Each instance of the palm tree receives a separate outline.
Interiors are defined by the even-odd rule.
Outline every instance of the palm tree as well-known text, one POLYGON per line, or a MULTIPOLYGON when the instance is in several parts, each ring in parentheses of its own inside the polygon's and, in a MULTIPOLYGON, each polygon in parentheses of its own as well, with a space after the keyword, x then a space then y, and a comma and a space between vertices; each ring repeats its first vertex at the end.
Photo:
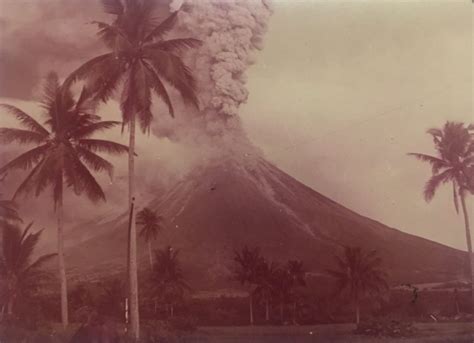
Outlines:
POLYGON ((168 246, 166 249, 156 251, 156 263, 152 271, 151 280, 154 286, 154 294, 155 298, 161 298, 166 304, 169 309, 170 318, 174 316, 174 305, 183 299, 185 291, 191 289, 185 281, 178 257, 179 251, 168 246))
POLYGON ((70 91, 61 89, 56 73, 50 73, 47 79, 41 104, 45 111, 45 124, 41 124, 28 114, 16 107, 4 104, 0 105, 7 113, 16 117, 23 129, 11 128, 0 128, 0 142, 27 144, 36 146, 17 157, 0 168, 0 175, 9 170, 21 169, 30 171, 14 194, 13 199, 22 194, 33 192, 37 197, 50 185, 52 189, 54 207, 57 218, 58 265, 61 287, 61 312, 63 327, 68 325, 67 284, 64 260, 63 243, 63 198, 64 188, 72 188, 76 194, 84 193, 92 201, 105 200, 105 194, 91 172, 107 172, 111 177, 113 172, 113 165, 95 153, 100 152, 107 152, 113 154, 127 153, 128 147, 120 144, 105 140, 90 138, 95 134, 120 124, 115 121, 99 121, 99 117, 94 115, 95 104, 89 98, 89 92, 84 87, 76 101, 70 91))
POLYGON ((49 254, 43 255, 33 260, 34 251, 41 235, 42 230, 35 233, 29 233, 33 223, 29 223, 23 231, 18 226, 14 225, 6 224, 2 226, 2 247, 0 257, 0 281, 2 300, 3 303, 1 312, 2 318, 6 307, 8 316, 13 314, 15 302, 19 297, 24 297, 37 288, 44 274, 41 270, 42 266, 56 256, 56 254, 49 254))
POLYGON ((291 294, 293 281, 287 269, 283 268, 279 268, 275 270, 273 281, 273 296, 276 301, 279 305, 280 313, 280 322, 283 323, 284 321, 284 308, 287 303, 291 300, 291 294))
POLYGON ((163 217, 159 216, 156 212, 148 208, 144 208, 139 212, 137 214, 137 224, 141 226, 140 236, 144 238, 148 245, 149 260, 150 264, 150 268, 153 268, 152 241, 157 239, 158 232, 162 230, 163 226, 163 217))
POLYGON ((260 297, 263 301, 265 305, 265 320, 268 322, 270 319, 270 302, 272 297, 274 293, 274 282, 278 268, 278 265, 272 262, 270 263, 264 260, 260 264, 257 271, 256 287, 254 293, 255 296, 260 297))
POLYGON ((336 256, 337 269, 333 270, 327 270, 328 274, 336 279, 336 287, 335 292, 339 294, 347 292, 355 308, 355 314, 356 324, 360 323, 360 303, 364 297, 371 296, 379 296, 385 290, 389 288, 385 280, 386 276, 384 272, 380 269, 382 260, 377 255, 376 251, 365 252, 360 247, 344 247, 344 253, 341 257, 336 256))
POLYGON ((306 279, 305 281, 306 273, 304 270, 303 263, 302 261, 294 260, 289 260, 287 266, 287 271, 289 275, 291 282, 290 291, 291 289, 291 296, 293 299, 293 323, 296 324, 296 318, 297 308, 298 296, 297 292, 298 288, 306 286, 306 279))
POLYGON ((123 80, 122 92, 120 101, 124 125, 129 125, 129 208, 130 214, 129 237, 129 274, 131 330, 135 338, 139 339, 139 321, 135 214, 133 208, 135 189, 135 164, 134 159, 136 122, 138 121, 143 132, 149 132, 153 116, 151 109, 153 92, 167 105, 170 115, 175 116, 171 98, 164 84, 169 84, 179 92, 185 102, 199 107, 195 89, 195 81, 190 71, 179 56, 181 50, 197 47, 200 41, 190 38, 164 40, 164 36, 173 29, 177 21, 177 12, 173 13, 165 20, 157 25, 154 13, 158 1, 148 0, 102 0, 105 12, 116 17, 112 23, 96 22, 99 28, 98 35, 111 51, 91 59, 80 67, 65 81, 67 85, 79 80, 87 80, 92 85, 97 98, 107 102, 123 80))
POLYGON ((424 196, 427 202, 431 201, 439 187, 443 184, 450 183, 452 184, 454 206, 457 213, 459 212, 459 198, 464 216, 466 238, 468 254, 468 262, 470 273, 472 292, 472 306, 474 310, 474 256, 472 252, 472 245, 469 220, 466 204, 466 196, 468 192, 474 194, 474 125, 470 125, 466 127, 463 123, 451 122, 447 121, 442 129, 433 128, 426 132, 432 136, 436 152, 436 156, 418 153, 410 153, 409 155, 413 156, 422 161, 430 164, 432 168, 432 175, 425 185, 424 196))
POLYGON ((261 270, 264 260, 260 253, 260 249, 257 247, 251 250, 248 246, 244 246, 241 251, 235 251, 234 261, 236 267, 234 271, 235 279, 241 283, 241 285, 248 285, 251 289, 249 291, 249 306, 250 324, 253 325, 254 323, 253 306, 253 298, 255 290, 251 288, 253 287, 258 284, 259 270, 261 270))

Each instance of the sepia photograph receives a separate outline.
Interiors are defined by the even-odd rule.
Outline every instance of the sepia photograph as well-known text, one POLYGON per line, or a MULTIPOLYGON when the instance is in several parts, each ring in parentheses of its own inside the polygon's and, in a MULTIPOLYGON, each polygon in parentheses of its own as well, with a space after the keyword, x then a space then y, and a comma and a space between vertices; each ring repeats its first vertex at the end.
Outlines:
POLYGON ((472 248, 474 224, 473 3, 467 0, 0 0, 0 343, 417 343, 474 342, 474 257, 472 248))

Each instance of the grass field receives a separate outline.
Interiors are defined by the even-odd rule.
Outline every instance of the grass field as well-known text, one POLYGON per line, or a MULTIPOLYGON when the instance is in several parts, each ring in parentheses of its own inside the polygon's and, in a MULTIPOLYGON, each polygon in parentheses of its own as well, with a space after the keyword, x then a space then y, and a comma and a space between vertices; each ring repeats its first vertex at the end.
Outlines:
POLYGON ((191 336, 187 337, 183 341, 187 343, 302 343, 317 342, 340 343, 365 342, 369 343, 382 342, 405 342, 409 343, 420 342, 440 343, 449 342, 459 342, 474 343, 474 323, 440 323, 428 324, 424 323, 416 325, 418 332, 416 337, 410 338, 390 338, 370 337, 353 334, 354 325, 346 324, 303 326, 277 326, 235 327, 202 327, 196 333, 191 336))

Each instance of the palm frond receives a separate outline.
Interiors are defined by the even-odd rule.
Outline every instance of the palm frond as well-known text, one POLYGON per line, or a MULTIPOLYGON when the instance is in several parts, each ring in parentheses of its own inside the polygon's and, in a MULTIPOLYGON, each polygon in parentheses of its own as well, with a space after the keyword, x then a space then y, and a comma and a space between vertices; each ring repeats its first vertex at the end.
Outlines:
POLYGON ((123 14, 124 10, 124 6, 120 0, 101 0, 102 5, 105 12, 109 14, 119 15, 123 14))
POLYGON ((157 26, 145 37, 144 42, 146 43, 151 42, 155 40, 160 39, 169 32, 173 29, 177 22, 178 11, 177 11, 173 13, 161 23, 157 26))
POLYGON ((146 45, 147 48, 153 49, 157 49, 171 53, 182 52, 187 49, 198 48, 202 45, 202 41, 197 39, 191 38, 180 38, 174 39, 166 40, 146 45))
POLYGON ((76 102, 75 103, 75 109, 74 111, 76 115, 85 114, 92 116, 92 113, 94 113, 97 107, 97 101, 93 98, 92 93, 87 87, 83 87, 79 96, 76 102))
POLYGON ((445 167, 449 167, 449 163, 440 158, 433 156, 425 154, 417 153, 408 153, 409 156, 413 156, 419 160, 425 162, 429 163, 432 167, 432 172, 433 174, 437 174, 440 170, 441 169, 445 167))
POLYGON ((157 238, 158 232, 163 229, 162 224, 164 219, 154 211, 146 207, 137 213, 136 223, 143 228, 140 230, 140 236, 144 238, 147 242, 157 238))
POLYGON ((8 113, 13 115, 20 123, 23 127, 30 130, 47 137, 50 133, 44 127, 33 118, 29 115, 20 109, 14 106, 7 104, 0 104, 0 107, 4 109, 8 113))
POLYGON ((443 172, 432 176, 425 185, 424 191, 424 195, 425 199, 427 202, 431 201, 440 185, 449 181, 452 181, 453 177, 451 169, 448 169, 443 172))
POLYGON ((149 84, 150 80, 149 74, 146 68, 143 63, 138 64, 134 74, 136 89, 134 96, 136 109, 137 113, 137 118, 139 122, 142 132, 149 132, 151 123, 153 116, 151 112, 151 106, 152 102, 151 95, 151 88, 149 84))
POLYGON ((25 194, 32 190, 34 186, 34 180, 36 175, 43 165, 44 163, 44 158, 43 160, 37 163, 36 165, 27 176, 19 186, 15 192, 12 198, 14 200, 19 196, 22 194, 25 194))
POLYGON ((85 125, 81 125, 78 127, 74 128, 74 130, 71 134, 71 136, 77 139, 84 139, 89 137, 95 134, 108 130, 121 124, 121 122, 115 121, 102 121, 93 123, 88 123, 85 125))
POLYGON ((199 103, 196 92, 196 82, 191 72, 180 58, 168 52, 156 49, 145 49, 146 51, 147 60, 153 67, 156 73, 178 91, 186 103, 190 103, 197 108, 199 107, 199 103))
POLYGON ((150 80, 150 84, 152 87, 156 95, 163 100, 166 105, 167 105, 169 113, 171 117, 174 117, 174 109, 172 104, 171 99, 164 85, 155 71, 148 63, 145 63, 145 67, 147 68, 149 75, 148 73, 150 80))
POLYGON ((46 77, 43 87, 43 92, 41 100, 42 105, 48 110, 51 110, 55 103, 56 103, 57 99, 58 92, 60 88, 60 84, 58 75, 54 72, 49 72, 46 77))
POLYGON ((56 257, 57 257, 58 254, 56 253, 50 253, 52 254, 47 254, 43 255, 38 258, 26 268, 23 272, 23 274, 25 274, 29 273, 34 270, 40 268, 46 263, 50 261, 52 259, 56 257))
POLYGON ((14 225, 5 225, 2 229, 2 240, 1 238, 2 247, 1 251, 2 255, 2 263, 7 270, 7 272, 13 272, 17 266, 16 260, 21 248, 21 230, 18 226, 14 225))
POLYGON ((10 128, 0 128, 0 142, 5 143, 10 143, 17 142, 21 144, 38 144, 45 143, 48 137, 35 131, 31 131, 22 129, 10 128))
POLYGON ((437 137, 441 139, 443 135, 443 131, 437 128, 431 128, 427 130, 427 133, 433 136, 437 137))
POLYGON ((110 99, 114 92, 117 88, 122 78, 124 70, 127 68, 122 63, 121 59, 114 59, 113 61, 109 61, 105 64, 101 64, 95 69, 98 69, 96 73, 88 76, 88 84, 94 94, 94 99, 99 100, 105 102, 110 99))
POLYGON ((69 89, 71 85, 75 82, 79 80, 83 80, 94 74, 99 69, 108 63, 114 63, 115 57, 113 53, 105 53, 107 54, 100 55, 96 57, 91 59, 83 64, 69 75, 66 79, 63 84, 63 89, 69 89))
POLYGON ((39 240, 42 230, 35 233, 27 233, 33 224, 31 222, 24 231, 19 243, 22 246, 16 257, 16 267, 19 271, 23 270, 27 267, 30 262, 33 252, 39 240))
POLYGON ((0 200, 0 223, 4 223, 5 221, 10 222, 22 222, 22 220, 19 216, 19 215, 17 211, 17 206, 13 201, 9 200, 0 200))
POLYGON ((99 30, 97 34, 102 41, 110 48, 116 48, 117 42, 119 38, 124 42, 130 46, 131 44, 127 37, 121 30, 118 26, 108 24, 108 23, 96 21, 91 22, 98 26, 99 30))
POLYGON ((128 146, 118 143, 110 141, 105 140, 93 139, 80 139, 78 142, 79 146, 93 152, 105 152, 111 154, 120 154, 127 153, 129 149, 128 146))
POLYGON ((12 160, 2 167, 0 169, 0 175, 9 170, 20 169, 30 169, 34 165, 42 158, 49 147, 47 144, 37 147, 32 149, 24 153, 12 160))
POLYGON ((114 169, 112 164, 103 158, 99 156, 87 149, 80 147, 76 148, 80 159, 85 163, 88 167, 97 172, 103 172, 103 171, 107 172, 110 178, 113 178, 113 171, 114 169))
MULTIPOLYGON (((48 185, 53 185, 53 190, 58 184, 62 184, 61 179, 58 180, 58 173, 62 170, 61 155, 58 151, 49 151, 42 162, 40 167, 33 176, 34 186, 34 193, 37 197, 45 190, 48 185)), ((56 199, 55 193, 53 193, 53 197, 56 199)))
POLYGON ((86 195, 91 201, 96 202, 101 200, 105 201, 106 197, 101 187, 97 181, 91 173, 79 159, 78 157, 70 154, 68 158, 69 163, 68 168, 65 168, 65 174, 69 184, 73 181, 79 194, 85 192, 86 195))
POLYGON ((23 241, 31 228, 34 222, 29 222, 31 223, 27 224, 20 239, 20 241, 23 241))

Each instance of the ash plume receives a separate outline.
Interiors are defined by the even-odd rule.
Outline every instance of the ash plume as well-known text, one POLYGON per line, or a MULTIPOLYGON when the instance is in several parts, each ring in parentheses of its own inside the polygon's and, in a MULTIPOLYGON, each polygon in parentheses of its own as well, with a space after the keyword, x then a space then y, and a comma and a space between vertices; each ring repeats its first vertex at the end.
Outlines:
MULTIPOLYGON (((200 114, 195 119, 185 114, 182 120, 178 119, 177 123, 186 121, 188 130, 191 125, 192 131, 197 130, 207 135, 214 136, 224 136, 234 131, 243 136, 238 113, 240 105, 246 102, 249 95, 246 86, 246 71, 256 60, 255 53, 263 48, 263 39, 272 10, 269 2, 264 0, 225 1, 219 0, 173 0, 170 4, 170 11, 179 11, 177 36, 188 36, 199 39, 203 42, 202 46, 196 51, 190 53, 186 58, 186 62, 193 72, 197 80, 200 105, 200 114)), ((155 131, 160 135, 169 129, 165 119, 165 123, 159 121, 155 131)), ((178 124, 178 130, 182 129, 182 125, 178 124)))

